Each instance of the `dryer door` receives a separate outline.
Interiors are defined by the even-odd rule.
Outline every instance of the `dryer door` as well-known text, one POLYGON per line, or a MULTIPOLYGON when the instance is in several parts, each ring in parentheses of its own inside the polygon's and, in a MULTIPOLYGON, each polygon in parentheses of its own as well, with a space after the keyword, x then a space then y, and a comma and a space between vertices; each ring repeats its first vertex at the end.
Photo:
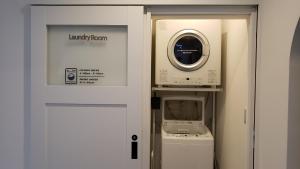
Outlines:
POLYGON ((203 34, 198 31, 194 30, 184 30, 177 32, 170 40, 168 44, 168 57, 173 66, 180 70, 185 71, 192 71, 196 70, 200 68, 205 64, 209 57, 209 53, 210 49, 208 40, 207 39, 203 34))

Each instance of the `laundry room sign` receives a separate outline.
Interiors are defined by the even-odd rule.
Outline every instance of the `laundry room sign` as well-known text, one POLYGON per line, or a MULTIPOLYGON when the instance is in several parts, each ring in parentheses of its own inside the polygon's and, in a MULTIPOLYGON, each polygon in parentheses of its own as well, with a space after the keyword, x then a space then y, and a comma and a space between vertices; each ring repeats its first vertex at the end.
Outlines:
POLYGON ((49 85, 87 85, 110 86, 123 86, 127 85, 127 41, 127 26, 48 26, 47 29, 48 50, 47 61, 47 80, 49 85))
POLYGON ((108 39, 108 37, 107 36, 90 34, 85 34, 86 33, 82 34, 69 34, 68 39, 71 40, 78 40, 93 41, 107 41, 108 39))

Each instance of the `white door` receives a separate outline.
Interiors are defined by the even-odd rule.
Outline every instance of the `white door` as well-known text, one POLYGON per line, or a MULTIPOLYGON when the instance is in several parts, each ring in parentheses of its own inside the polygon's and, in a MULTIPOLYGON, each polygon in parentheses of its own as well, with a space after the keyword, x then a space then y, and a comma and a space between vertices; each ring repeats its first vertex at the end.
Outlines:
POLYGON ((32 6, 31 11, 31 144, 31 169, 136 169, 141 168, 141 110, 141 91, 143 43, 143 7, 137 6, 132 7, 124 6, 32 6))

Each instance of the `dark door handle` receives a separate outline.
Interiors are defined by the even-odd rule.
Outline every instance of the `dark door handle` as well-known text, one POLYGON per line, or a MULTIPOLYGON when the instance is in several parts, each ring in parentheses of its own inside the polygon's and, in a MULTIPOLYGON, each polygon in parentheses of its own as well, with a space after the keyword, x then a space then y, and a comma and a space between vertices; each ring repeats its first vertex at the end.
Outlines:
POLYGON ((131 150, 131 159, 138 159, 138 143, 137 139, 138 139, 137 135, 132 135, 131 150))

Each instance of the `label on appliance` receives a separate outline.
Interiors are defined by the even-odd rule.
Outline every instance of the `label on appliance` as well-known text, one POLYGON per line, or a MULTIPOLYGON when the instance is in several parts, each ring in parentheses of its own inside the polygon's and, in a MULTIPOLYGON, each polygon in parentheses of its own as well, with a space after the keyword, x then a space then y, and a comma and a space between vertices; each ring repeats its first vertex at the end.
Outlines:
POLYGON ((162 69, 161 71, 160 69, 160 82, 167 82, 168 80, 167 81, 168 73, 166 69, 162 69))
POLYGON ((99 70, 101 69, 95 68, 79 68, 81 69, 75 68, 66 68, 65 71, 65 84, 73 84, 86 85, 90 85, 94 84, 100 80, 100 78, 102 78, 104 77, 104 73, 99 70))
POLYGON ((215 83, 216 81, 216 77, 217 75, 216 70, 208 70, 208 83, 215 83))

